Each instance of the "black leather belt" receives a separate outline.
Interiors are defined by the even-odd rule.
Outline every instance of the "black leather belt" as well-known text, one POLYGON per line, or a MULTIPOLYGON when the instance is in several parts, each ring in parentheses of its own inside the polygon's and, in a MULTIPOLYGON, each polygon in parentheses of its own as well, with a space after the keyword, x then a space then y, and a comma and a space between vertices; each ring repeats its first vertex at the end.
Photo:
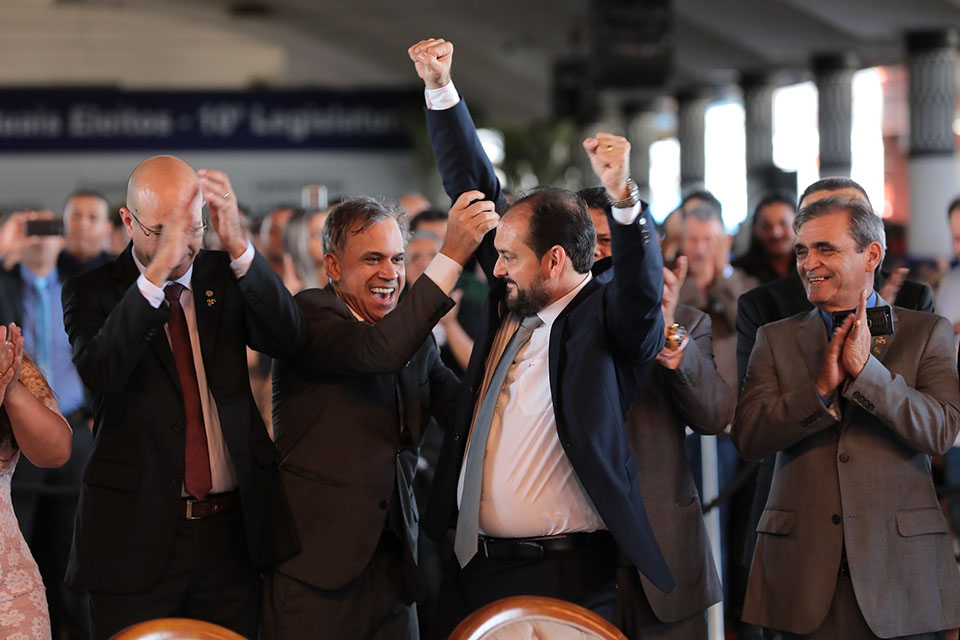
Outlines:
POLYGON ((240 505, 239 491, 234 491, 217 494, 210 494, 202 500, 198 500, 191 498, 182 498, 181 501, 184 511, 184 517, 188 520, 198 520, 207 518, 232 511, 240 505))
POLYGON ((544 557, 545 553, 578 550, 586 550, 607 549, 615 552, 617 547, 612 535, 607 531, 595 531, 538 537, 520 538, 494 538, 481 535, 478 538, 478 555, 486 559, 499 558, 535 559, 544 557))

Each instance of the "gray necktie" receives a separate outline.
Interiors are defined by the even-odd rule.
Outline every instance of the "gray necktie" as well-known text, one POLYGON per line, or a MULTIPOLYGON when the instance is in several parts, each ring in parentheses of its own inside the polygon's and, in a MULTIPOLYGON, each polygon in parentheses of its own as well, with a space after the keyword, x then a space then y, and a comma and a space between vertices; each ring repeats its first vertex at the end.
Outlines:
POLYGON ((474 423, 473 430, 465 461, 463 487, 457 523, 454 549, 461 567, 465 567, 477 552, 479 527, 479 506, 482 483, 483 464, 488 436, 500 392, 507 373, 520 349, 530 338, 534 330, 544 323, 537 315, 525 317, 507 345, 497 364, 483 397, 474 423))

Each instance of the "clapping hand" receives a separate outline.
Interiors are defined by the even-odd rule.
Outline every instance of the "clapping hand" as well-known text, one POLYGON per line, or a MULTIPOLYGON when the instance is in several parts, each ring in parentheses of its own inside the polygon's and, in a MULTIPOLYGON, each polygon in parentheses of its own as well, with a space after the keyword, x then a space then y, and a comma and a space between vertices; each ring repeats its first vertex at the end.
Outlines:
POLYGON ((678 303, 680 291, 686 277, 688 265, 686 256, 679 256, 673 269, 666 267, 663 268, 664 280, 664 286, 661 304, 662 313, 664 320, 665 327, 668 327, 674 323, 675 310, 678 303))
POLYGON ((845 342, 841 358, 843 368, 850 377, 856 378, 865 366, 870 354, 870 348, 871 336, 866 313, 866 301, 869 295, 868 290, 862 290, 860 301, 857 309, 853 326, 845 342))
POLYGON ((170 275, 183 261, 188 249, 190 229, 193 223, 188 209, 180 207, 174 210, 167 221, 159 238, 157 248, 144 274, 151 283, 158 287, 163 287, 170 275))
POLYGON ((232 259, 236 261, 247 249, 247 238, 240 221, 239 211, 230 181, 226 173, 211 169, 202 169, 197 172, 200 179, 200 186, 204 200, 208 205, 212 227, 216 231, 225 250, 229 252, 232 259))
POLYGON ((22 366, 23 356, 23 345, 24 341, 19 328, 16 324, 12 323, 8 327, 0 325, 0 372, 0 404, 4 400, 10 386, 18 380, 22 366))

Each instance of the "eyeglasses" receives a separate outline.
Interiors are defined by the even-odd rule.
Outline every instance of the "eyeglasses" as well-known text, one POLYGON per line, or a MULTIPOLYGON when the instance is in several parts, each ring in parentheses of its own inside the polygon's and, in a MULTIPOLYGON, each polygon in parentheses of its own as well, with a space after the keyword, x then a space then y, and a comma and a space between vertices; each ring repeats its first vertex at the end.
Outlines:
MULTIPOLYGON (((163 230, 160 228, 154 228, 144 225, 137 217, 132 210, 128 210, 131 216, 140 228, 144 235, 147 237, 154 235, 158 237, 162 236, 163 230)), ((202 237, 210 227, 205 221, 204 223, 199 226, 187 229, 187 234, 196 237, 202 237)))

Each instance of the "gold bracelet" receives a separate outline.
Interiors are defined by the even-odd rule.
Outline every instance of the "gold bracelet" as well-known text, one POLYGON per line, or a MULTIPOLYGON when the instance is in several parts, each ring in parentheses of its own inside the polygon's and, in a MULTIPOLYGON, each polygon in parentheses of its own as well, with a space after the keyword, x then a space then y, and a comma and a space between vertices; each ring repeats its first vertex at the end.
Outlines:
POLYGON ((667 329, 665 333, 665 348, 672 351, 679 349, 684 340, 688 337, 688 332, 685 327, 677 323, 672 323, 667 329))

